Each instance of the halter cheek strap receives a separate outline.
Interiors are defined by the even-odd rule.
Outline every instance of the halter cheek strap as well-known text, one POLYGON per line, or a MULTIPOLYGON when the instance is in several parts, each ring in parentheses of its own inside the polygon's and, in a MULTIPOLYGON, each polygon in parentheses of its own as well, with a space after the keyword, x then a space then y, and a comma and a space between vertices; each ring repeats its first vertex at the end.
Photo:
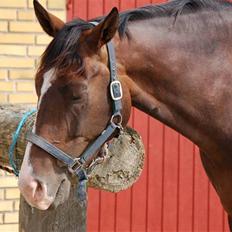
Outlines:
POLYGON ((86 163, 90 160, 99 149, 111 136, 116 130, 120 130, 119 126, 113 123, 110 123, 107 127, 102 133, 92 144, 87 147, 85 151, 81 154, 81 156, 77 158, 73 158, 52 144, 47 141, 47 140, 40 136, 39 136, 32 132, 28 133, 27 137, 26 139, 30 142, 39 147, 48 153, 55 158, 67 165, 69 171, 79 177, 79 181, 80 180, 87 178, 86 171, 85 172, 86 166, 87 168, 86 163))
POLYGON ((121 126, 122 118, 121 112, 122 108, 122 101, 121 103, 122 95, 122 89, 121 84, 117 77, 116 63, 116 59, 114 47, 111 41, 106 45, 107 47, 109 64, 110 74, 110 93, 112 100, 112 116, 110 121, 108 125, 102 133, 97 137, 93 143, 89 145, 83 153, 77 158, 73 158, 69 155, 50 143, 45 139, 38 135, 32 132, 28 134, 26 139, 30 142, 34 144, 42 149, 55 158, 59 160, 65 164, 70 172, 78 177, 79 181, 79 186, 77 190, 78 197, 82 201, 86 200, 86 183, 88 178, 87 173, 87 163, 93 159, 96 153, 104 144, 111 137, 115 134, 115 132, 119 133, 122 128, 121 126))

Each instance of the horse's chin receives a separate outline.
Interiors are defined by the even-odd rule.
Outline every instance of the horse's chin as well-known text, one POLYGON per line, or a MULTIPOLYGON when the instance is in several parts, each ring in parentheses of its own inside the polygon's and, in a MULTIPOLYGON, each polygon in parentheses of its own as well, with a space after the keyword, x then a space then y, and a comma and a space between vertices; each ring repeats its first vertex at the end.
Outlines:
POLYGON ((49 209, 50 205, 51 207, 52 202, 53 201, 49 202, 44 202, 34 205, 30 205, 33 207, 37 208, 37 209, 45 211, 45 210, 49 209))
POLYGON ((68 179, 64 179, 66 180, 63 180, 58 188, 58 189, 55 196, 54 200, 51 205, 50 204, 49 210, 51 210, 55 209, 66 201, 68 200, 70 193, 71 184, 69 180, 68 179))
POLYGON ((36 208, 40 210, 47 210, 53 203, 54 202, 54 198, 52 197, 47 197, 47 198, 40 201, 34 201, 32 202, 28 200, 26 196, 24 196, 25 200, 27 201, 30 206, 36 208))

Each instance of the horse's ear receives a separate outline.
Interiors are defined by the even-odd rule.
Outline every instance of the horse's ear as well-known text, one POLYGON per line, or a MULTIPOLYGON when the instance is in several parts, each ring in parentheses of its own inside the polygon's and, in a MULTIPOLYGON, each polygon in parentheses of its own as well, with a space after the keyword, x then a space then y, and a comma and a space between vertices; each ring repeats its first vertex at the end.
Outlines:
POLYGON ((88 41, 90 46, 96 49, 98 49, 105 44, 111 40, 114 36, 118 28, 119 22, 119 15, 118 10, 115 6, 111 11, 106 17, 103 21, 93 28, 92 32, 89 34, 87 39, 88 41))
POLYGON ((53 37, 55 36, 60 29, 64 26, 64 22, 55 16, 45 10, 42 6, 37 0, 33 0, 34 8, 35 13, 38 20, 44 31, 49 35, 53 37))

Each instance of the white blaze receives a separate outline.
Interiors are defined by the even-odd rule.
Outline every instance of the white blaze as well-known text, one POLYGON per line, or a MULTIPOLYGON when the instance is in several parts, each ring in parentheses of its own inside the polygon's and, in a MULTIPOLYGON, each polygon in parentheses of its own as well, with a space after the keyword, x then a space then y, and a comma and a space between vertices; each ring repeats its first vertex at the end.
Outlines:
POLYGON ((52 69, 50 70, 44 74, 42 87, 41 88, 41 93, 38 103, 38 110, 39 112, 39 108, 42 101, 42 99, 50 87, 51 87, 52 83, 52 82, 55 78, 55 71, 56 70, 52 69))
MULTIPOLYGON (((19 179, 24 180, 24 179, 28 179, 30 177, 32 178, 33 173, 33 169, 30 163, 29 158, 31 150, 32 145, 29 141, 26 147, 25 153, 22 165, 21 170, 19 174, 19 179)), ((37 110, 38 112, 42 101, 42 99, 48 90, 52 85, 52 82, 55 78, 55 71, 56 70, 52 69, 50 70, 44 74, 42 87, 41 88, 41 94, 38 103, 37 110)), ((35 134, 36 123, 36 119, 32 130, 35 134)))

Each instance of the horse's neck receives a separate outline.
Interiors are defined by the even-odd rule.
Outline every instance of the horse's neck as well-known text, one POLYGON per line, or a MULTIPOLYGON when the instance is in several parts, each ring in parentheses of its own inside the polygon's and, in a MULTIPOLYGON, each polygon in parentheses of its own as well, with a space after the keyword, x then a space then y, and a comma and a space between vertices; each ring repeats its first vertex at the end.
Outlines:
MULTIPOLYGON (((120 44, 117 49, 118 58, 120 63, 124 65, 128 78, 127 82, 130 86, 132 95, 132 102, 134 106, 176 130, 184 135, 200 146, 203 147, 213 142, 209 136, 205 134, 206 125, 202 125, 206 116, 202 114, 200 107, 204 107, 203 103, 207 104, 206 100, 208 96, 202 94, 205 80, 201 78, 202 64, 212 66, 214 61, 212 57, 209 63, 207 63, 207 56, 195 54, 183 49, 179 49, 180 44, 180 40, 192 39, 185 36, 187 35, 180 36, 176 33, 167 33, 168 30, 161 26, 155 28, 150 24, 146 24, 142 26, 137 26, 136 23, 131 25, 129 29, 132 38, 129 43, 125 38, 120 44)), ((170 19, 167 24, 171 25, 170 19)), ((213 56, 217 57, 216 52, 213 56)))

